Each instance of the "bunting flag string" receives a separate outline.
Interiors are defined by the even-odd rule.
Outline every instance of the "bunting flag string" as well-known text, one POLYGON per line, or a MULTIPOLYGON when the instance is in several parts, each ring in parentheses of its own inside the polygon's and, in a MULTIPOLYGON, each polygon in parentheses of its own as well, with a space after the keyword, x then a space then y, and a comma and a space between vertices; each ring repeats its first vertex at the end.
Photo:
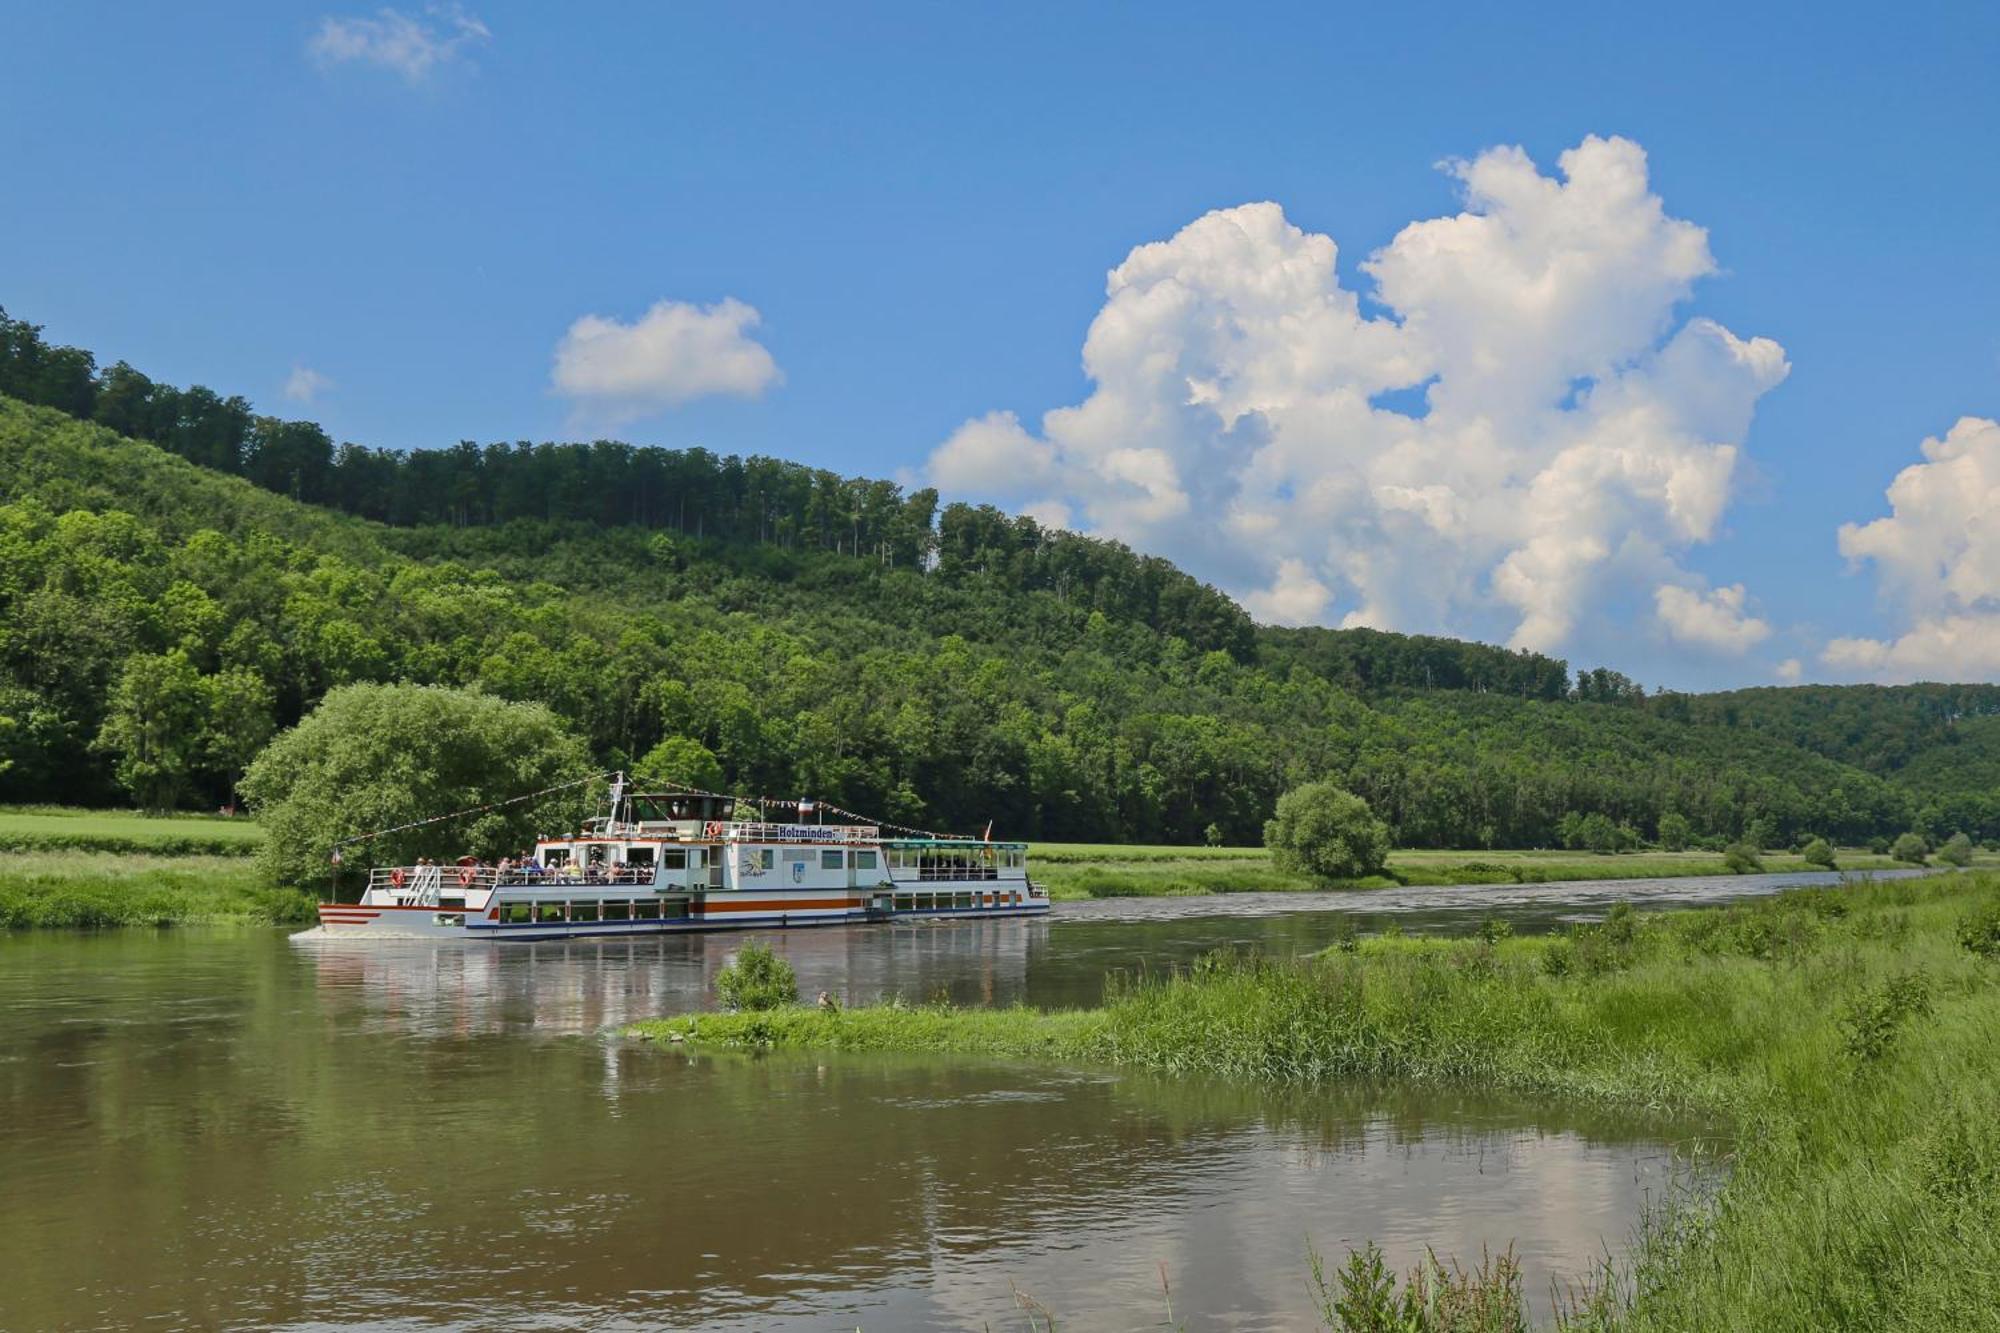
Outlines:
POLYGON ((683 794, 707 796, 744 801, 762 808, 771 807, 794 810, 802 813, 817 809, 860 823, 899 833, 939 840, 990 841, 990 822, 986 838, 936 831, 880 819, 841 807, 823 799, 775 798, 764 796, 733 796, 663 779, 655 779, 655 784, 683 794))
POLYGON ((583 777, 522 795, 400 825, 359 834, 338 840, 332 845, 330 859, 335 866, 341 863, 341 848, 357 843, 465 817, 484 813, 536 799, 613 776, 609 771, 601 771, 583 777))

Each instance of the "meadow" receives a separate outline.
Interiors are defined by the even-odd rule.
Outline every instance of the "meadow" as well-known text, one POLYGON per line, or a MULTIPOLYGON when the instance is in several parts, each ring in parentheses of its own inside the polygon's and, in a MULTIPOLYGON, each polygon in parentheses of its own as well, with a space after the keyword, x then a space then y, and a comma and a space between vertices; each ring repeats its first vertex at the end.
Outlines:
POLYGON ((37 851, 83 851, 148 853, 158 855, 250 856, 256 850, 263 834, 255 822, 247 817, 230 818, 186 814, 154 815, 128 810, 87 809, 56 806, 13 806, 0 808, 0 852, 37 851))
MULTIPOLYGON (((1058 900, 1132 896, 1168 896, 1237 892, 1310 891, 1321 887, 1276 870, 1265 848, 1130 846, 1107 844, 1035 843, 1030 848, 1030 874, 1058 900)), ((1354 880, 1335 888, 1370 888, 1409 885, 1447 886, 1720 875, 1729 873, 1721 853, 1701 851, 1604 854, 1559 850, 1503 851, 1421 850, 1392 851, 1387 874, 1354 880)), ((1842 849, 1836 858, 1840 870, 1862 871, 1892 868, 1901 863, 1860 849, 1842 849)), ((1761 859, 1769 872, 1817 870, 1794 852, 1768 852, 1761 859)), ((2000 854, 1980 853, 1976 865, 2000 865, 2000 854)))
MULTIPOLYGON (((1724 1130, 1726 1178, 1715 1191, 1689 1194, 1658 1213, 1628 1260, 1607 1266, 1569 1308, 1569 1326, 1638 1329, 1992 1329, 2000 1318, 2000 1046, 2000 874, 1978 873, 1800 891, 1726 908, 1649 915, 1616 908, 1608 919, 1554 937, 1514 938, 1497 924, 1475 940, 1371 938, 1298 960, 1218 955, 1176 974, 1120 983, 1102 1008, 1058 1013, 889 1005, 843 1011, 793 1007, 758 1013, 702 1014, 638 1024, 635 1034, 711 1048, 948 1051, 1296 1084, 1366 1079, 1493 1087, 1643 1106, 1708 1118, 1724 1130)), ((1472 1324, 1349 1321, 1343 1327, 1431 1329, 1472 1324)))

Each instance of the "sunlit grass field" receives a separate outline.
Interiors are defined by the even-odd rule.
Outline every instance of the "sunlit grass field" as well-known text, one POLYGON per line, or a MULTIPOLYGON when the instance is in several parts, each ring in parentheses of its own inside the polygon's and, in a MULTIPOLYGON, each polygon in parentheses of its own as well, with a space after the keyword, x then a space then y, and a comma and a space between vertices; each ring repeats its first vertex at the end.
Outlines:
POLYGON ((262 830, 246 817, 229 818, 183 814, 153 816, 135 811, 93 810, 51 806, 0 807, 0 852, 30 850, 127 851, 173 855, 250 855, 261 840, 262 830))

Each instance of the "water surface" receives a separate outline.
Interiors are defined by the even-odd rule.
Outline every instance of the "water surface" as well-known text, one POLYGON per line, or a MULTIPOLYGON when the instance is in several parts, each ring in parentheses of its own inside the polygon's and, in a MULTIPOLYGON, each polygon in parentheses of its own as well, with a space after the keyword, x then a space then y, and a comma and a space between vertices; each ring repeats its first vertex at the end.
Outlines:
MULTIPOLYGON (((738 935, 575 942, 301 947, 268 930, 0 937, 0 1248, 0 1327, 579 1327, 1026 1328, 1017 1290, 1085 1328, 1156 1327, 1164 1263, 1178 1316, 1215 1329, 1291 1329, 1307 1322, 1306 1241, 1332 1253, 1373 1237, 1398 1261, 1516 1245, 1535 1295, 1625 1242, 1645 1200, 1666 1188, 1688 1127, 1512 1098, 1345 1087, 1281 1091, 1115 1073, 942 1060, 701 1056, 606 1038, 606 1027, 703 1003, 738 935)), ((1201 916, 1197 899, 1065 906, 1055 919, 847 927, 770 935, 805 985, 854 1000, 947 993, 963 1003, 1074 1004, 1094 1000, 1105 966, 1162 967, 1219 944, 1317 948, 1332 917, 1231 899, 1220 905, 1267 915, 1201 916)), ((1548 886, 1512 908, 1527 916, 1601 909, 1576 886, 1548 886)), ((1437 904, 1366 899, 1417 928, 1452 928, 1437 904)))

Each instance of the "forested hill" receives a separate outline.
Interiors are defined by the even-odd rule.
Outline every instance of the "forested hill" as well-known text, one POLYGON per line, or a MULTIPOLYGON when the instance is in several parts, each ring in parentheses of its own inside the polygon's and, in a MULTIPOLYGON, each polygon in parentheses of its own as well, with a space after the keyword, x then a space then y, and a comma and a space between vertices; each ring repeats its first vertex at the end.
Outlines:
MULTIPOLYGON (((1959 720, 1876 772, 1779 733, 1785 691, 1647 698, 1619 677, 1586 674, 1584 697, 1558 689, 1562 664, 1457 642, 1355 632, 1257 630, 1233 652, 1151 624, 1158 605, 1099 586, 1120 568, 1037 584, 1004 559, 905 558, 585 521, 391 527, 297 502, 52 410, 0 399, 0 764, 0 799, 219 803, 256 745, 343 681, 402 679, 460 685, 550 703, 608 764, 642 764, 759 793, 811 793, 911 823, 1076 839, 1254 842, 1280 790, 1328 774, 1361 792, 1416 846, 1550 845, 1591 812, 1651 837, 1669 811, 1709 838, 1814 832, 1852 841, 1917 825, 1990 837, 2000 831, 1992 790, 1962 787, 1929 756, 1994 739, 1962 735, 1987 719, 1959 720), (1733 699, 1734 718, 1702 715, 1733 699)), ((1837 694, 1928 717, 1923 689, 1837 694)))

